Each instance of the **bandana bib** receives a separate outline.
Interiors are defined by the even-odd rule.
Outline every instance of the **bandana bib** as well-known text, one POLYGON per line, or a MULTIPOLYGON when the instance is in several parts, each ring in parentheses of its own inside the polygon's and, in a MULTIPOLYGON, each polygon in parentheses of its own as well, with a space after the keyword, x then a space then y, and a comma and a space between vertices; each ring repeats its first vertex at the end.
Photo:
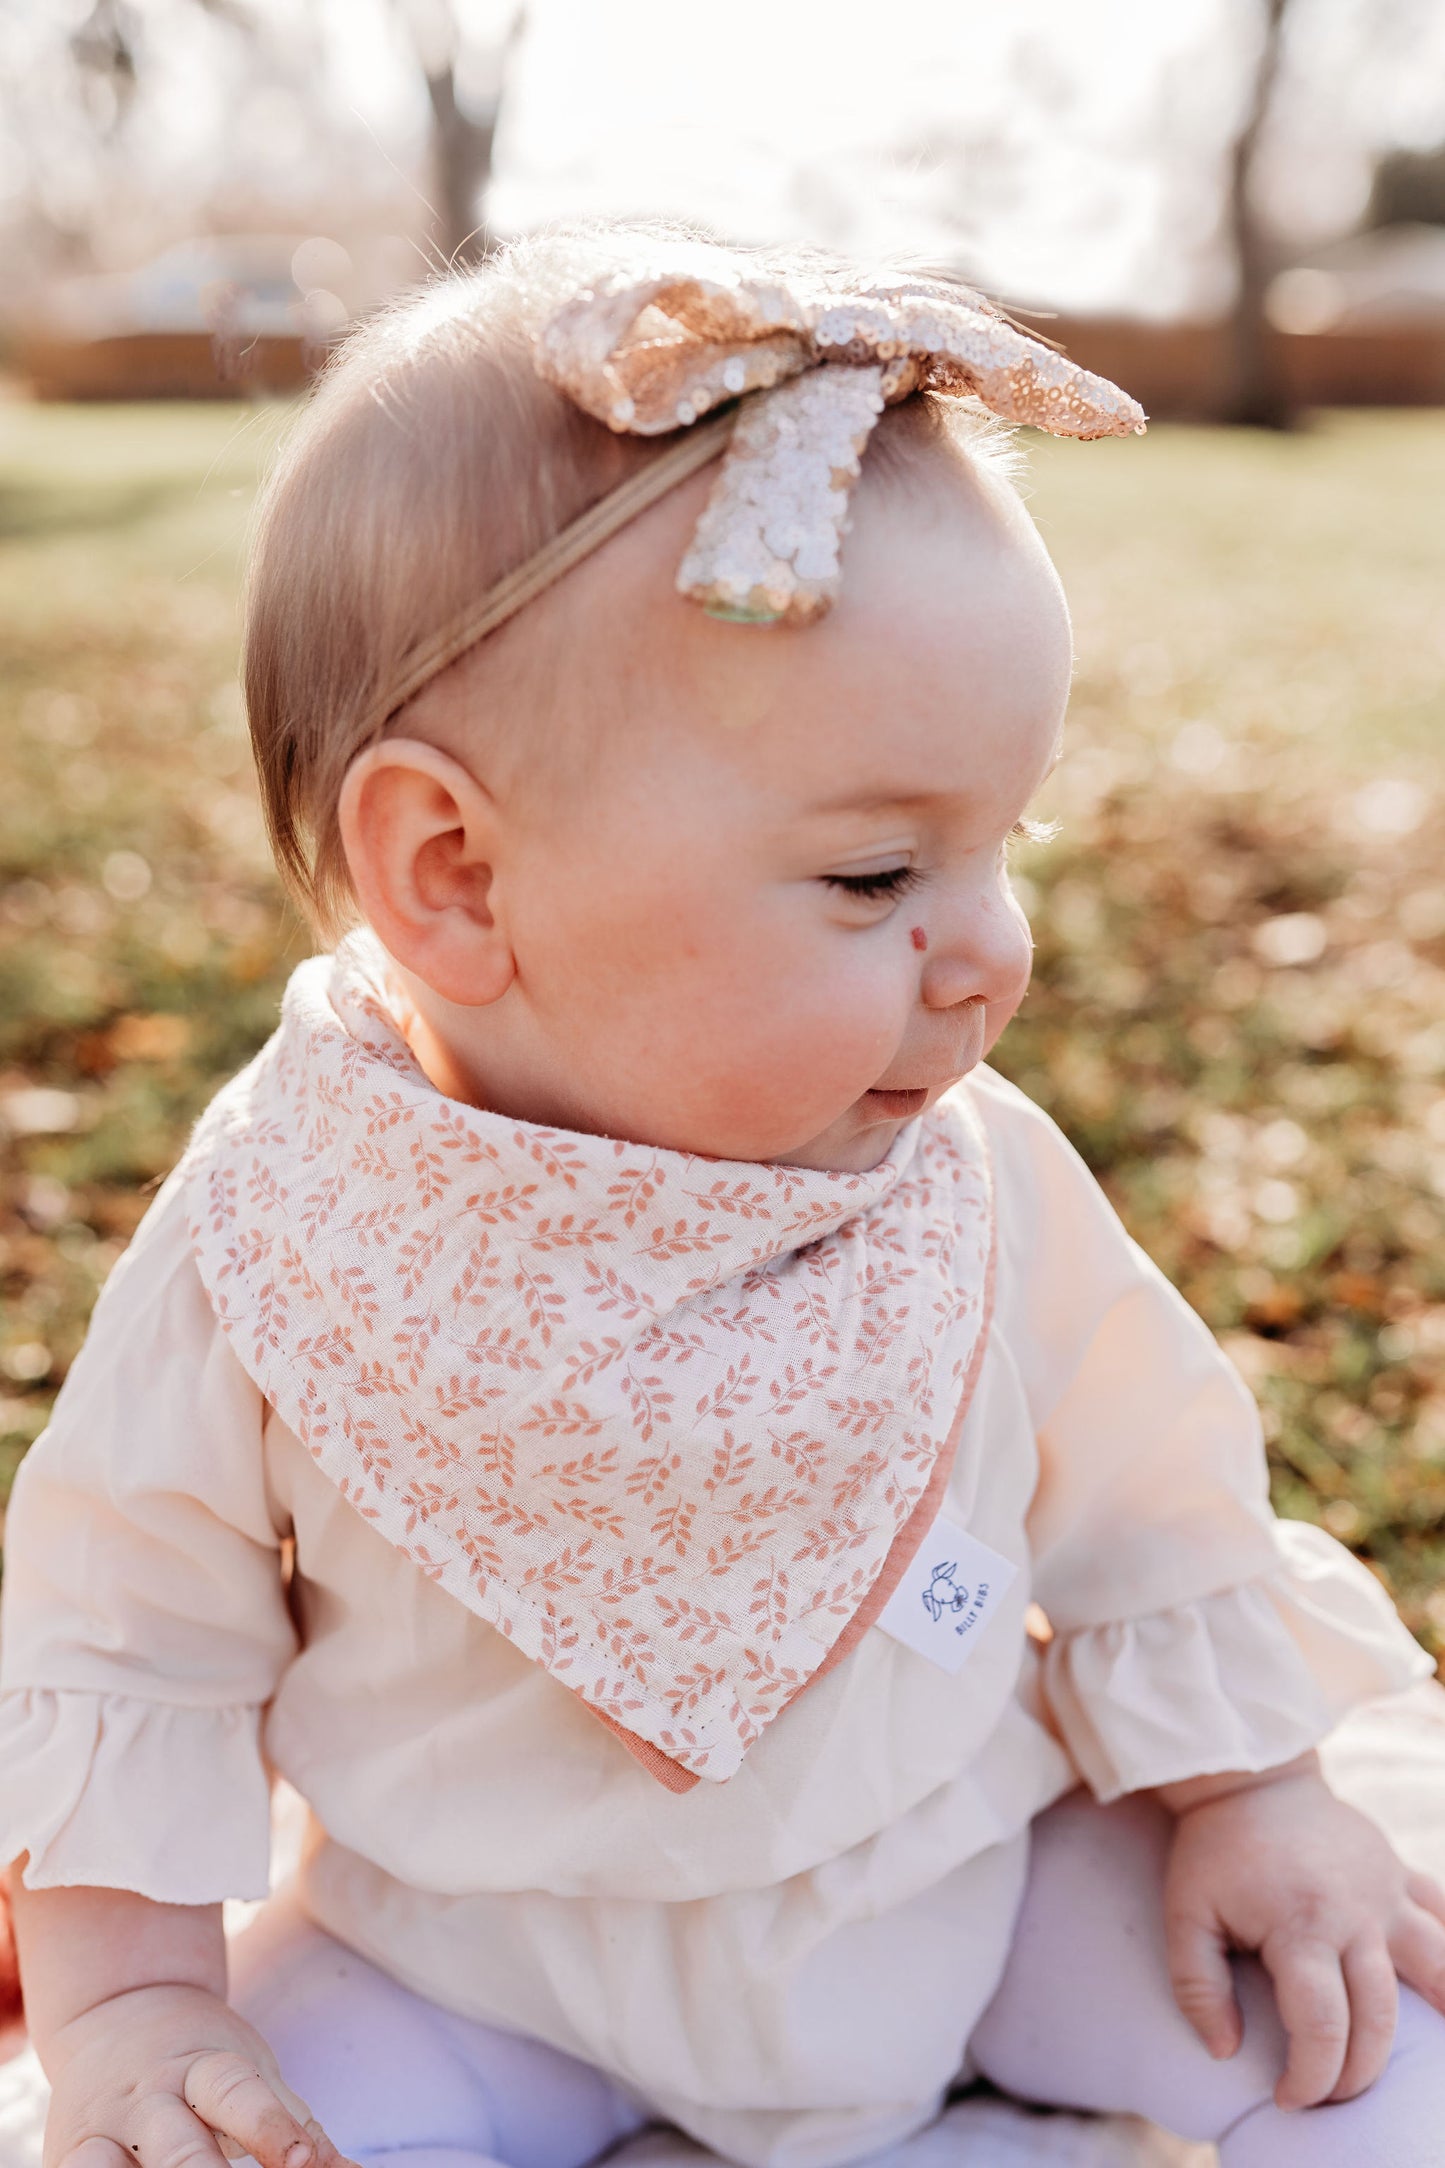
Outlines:
POLYGON ((672 1789, 726 1777, 791 1699, 854 1644, 887 1600, 934 1519, 985 1342, 992 1279, 993 1199, 985 1139, 966 1086, 902 1131, 878 1168, 859 1175, 717 1160, 519 1122, 444 1097, 425 1075, 404 1038, 405 1003, 376 937, 362 929, 292 974, 276 1034, 206 1109, 181 1162, 190 1237, 210 1303, 244 1368, 339 1490, 388 1542, 585 1702, 672 1789))

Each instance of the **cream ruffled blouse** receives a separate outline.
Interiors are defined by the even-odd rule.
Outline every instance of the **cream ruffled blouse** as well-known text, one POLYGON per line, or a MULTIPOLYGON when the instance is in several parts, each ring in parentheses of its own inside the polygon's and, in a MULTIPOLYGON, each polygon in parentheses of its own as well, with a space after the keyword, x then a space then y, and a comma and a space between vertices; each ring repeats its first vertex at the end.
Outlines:
POLYGON ((270 1774, 289 1778, 312 1810, 300 1888, 317 1921, 418 1991, 456 2010, 544 2038, 605 2068, 660 2112, 736 2160, 824 2167, 890 2142, 931 2115, 1004 1964, 1032 1816, 1082 1778, 1102 1798, 1214 1770, 1271 1766, 1319 1740, 1350 1706, 1404 1687, 1431 1670, 1368 1571, 1319 1529, 1272 1518, 1255 1407, 1204 1327, 1122 1229, 1100 1190, 1055 1126, 1008 1084, 981 1070, 971 1086, 993 1150, 998 1218, 996 1306, 948 1487, 946 1514, 1019 1570, 960 1672, 952 1676, 876 1625, 766 1731, 731 1778, 677 1795, 658 1785, 580 1701, 362 1519, 254 1386, 209 1308, 173 1174, 107 1283, 48 1430, 22 1464, 9 1511, 0 1641, 0 1861, 28 1850, 29 1887, 99 1883, 185 1904, 267 1892, 270 1774), (1050 1640, 1029 1637, 1029 1602, 1048 1616, 1050 1640))

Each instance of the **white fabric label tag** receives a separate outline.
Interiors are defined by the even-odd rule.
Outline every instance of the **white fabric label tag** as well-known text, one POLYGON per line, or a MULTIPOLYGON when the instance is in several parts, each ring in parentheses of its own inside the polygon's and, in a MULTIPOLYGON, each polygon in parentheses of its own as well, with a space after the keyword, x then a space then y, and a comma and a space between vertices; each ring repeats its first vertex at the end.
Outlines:
POLYGON ((1016 1576, 1017 1566, 942 1516, 936 1520, 875 1623, 887 1633, 950 1674, 956 1674, 967 1661, 981 1633, 1016 1576))

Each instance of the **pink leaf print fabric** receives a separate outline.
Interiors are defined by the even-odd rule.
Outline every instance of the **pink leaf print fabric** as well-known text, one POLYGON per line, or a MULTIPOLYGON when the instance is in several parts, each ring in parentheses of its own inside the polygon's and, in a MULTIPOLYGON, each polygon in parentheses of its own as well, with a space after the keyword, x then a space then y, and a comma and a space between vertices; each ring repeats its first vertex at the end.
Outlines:
POLYGON ((730 1163, 515 1121, 444 1097, 407 1046, 404 999, 375 936, 363 928, 292 974, 276 1034, 200 1118, 182 1164, 190 1235, 209 1300, 246 1370, 350 1504, 389 1542, 613 1725, 664 1781, 726 1780, 764 1729, 870 1618, 931 1519, 986 1332, 993 1235, 992 1186, 982 1130, 966 1086, 901 1132, 881 1166, 863 1175, 730 1163))

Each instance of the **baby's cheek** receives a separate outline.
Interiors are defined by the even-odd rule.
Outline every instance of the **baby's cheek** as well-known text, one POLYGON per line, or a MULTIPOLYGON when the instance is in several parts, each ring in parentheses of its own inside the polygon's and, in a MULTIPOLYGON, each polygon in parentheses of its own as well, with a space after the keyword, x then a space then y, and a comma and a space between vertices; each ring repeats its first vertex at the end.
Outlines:
POLYGON ((828 999, 828 989, 794 981, 791 1000, 761 1008, 755 1003, 733 1016, 718 1015, 706 1049, 698 1045, 691 1086, 722 1141, 712 1148, 740 1158, 774 1158, 824 1131, 876 1083, 894 1054, 897 1035, 874 1017, 850 1012, 842 998, 828 999))

